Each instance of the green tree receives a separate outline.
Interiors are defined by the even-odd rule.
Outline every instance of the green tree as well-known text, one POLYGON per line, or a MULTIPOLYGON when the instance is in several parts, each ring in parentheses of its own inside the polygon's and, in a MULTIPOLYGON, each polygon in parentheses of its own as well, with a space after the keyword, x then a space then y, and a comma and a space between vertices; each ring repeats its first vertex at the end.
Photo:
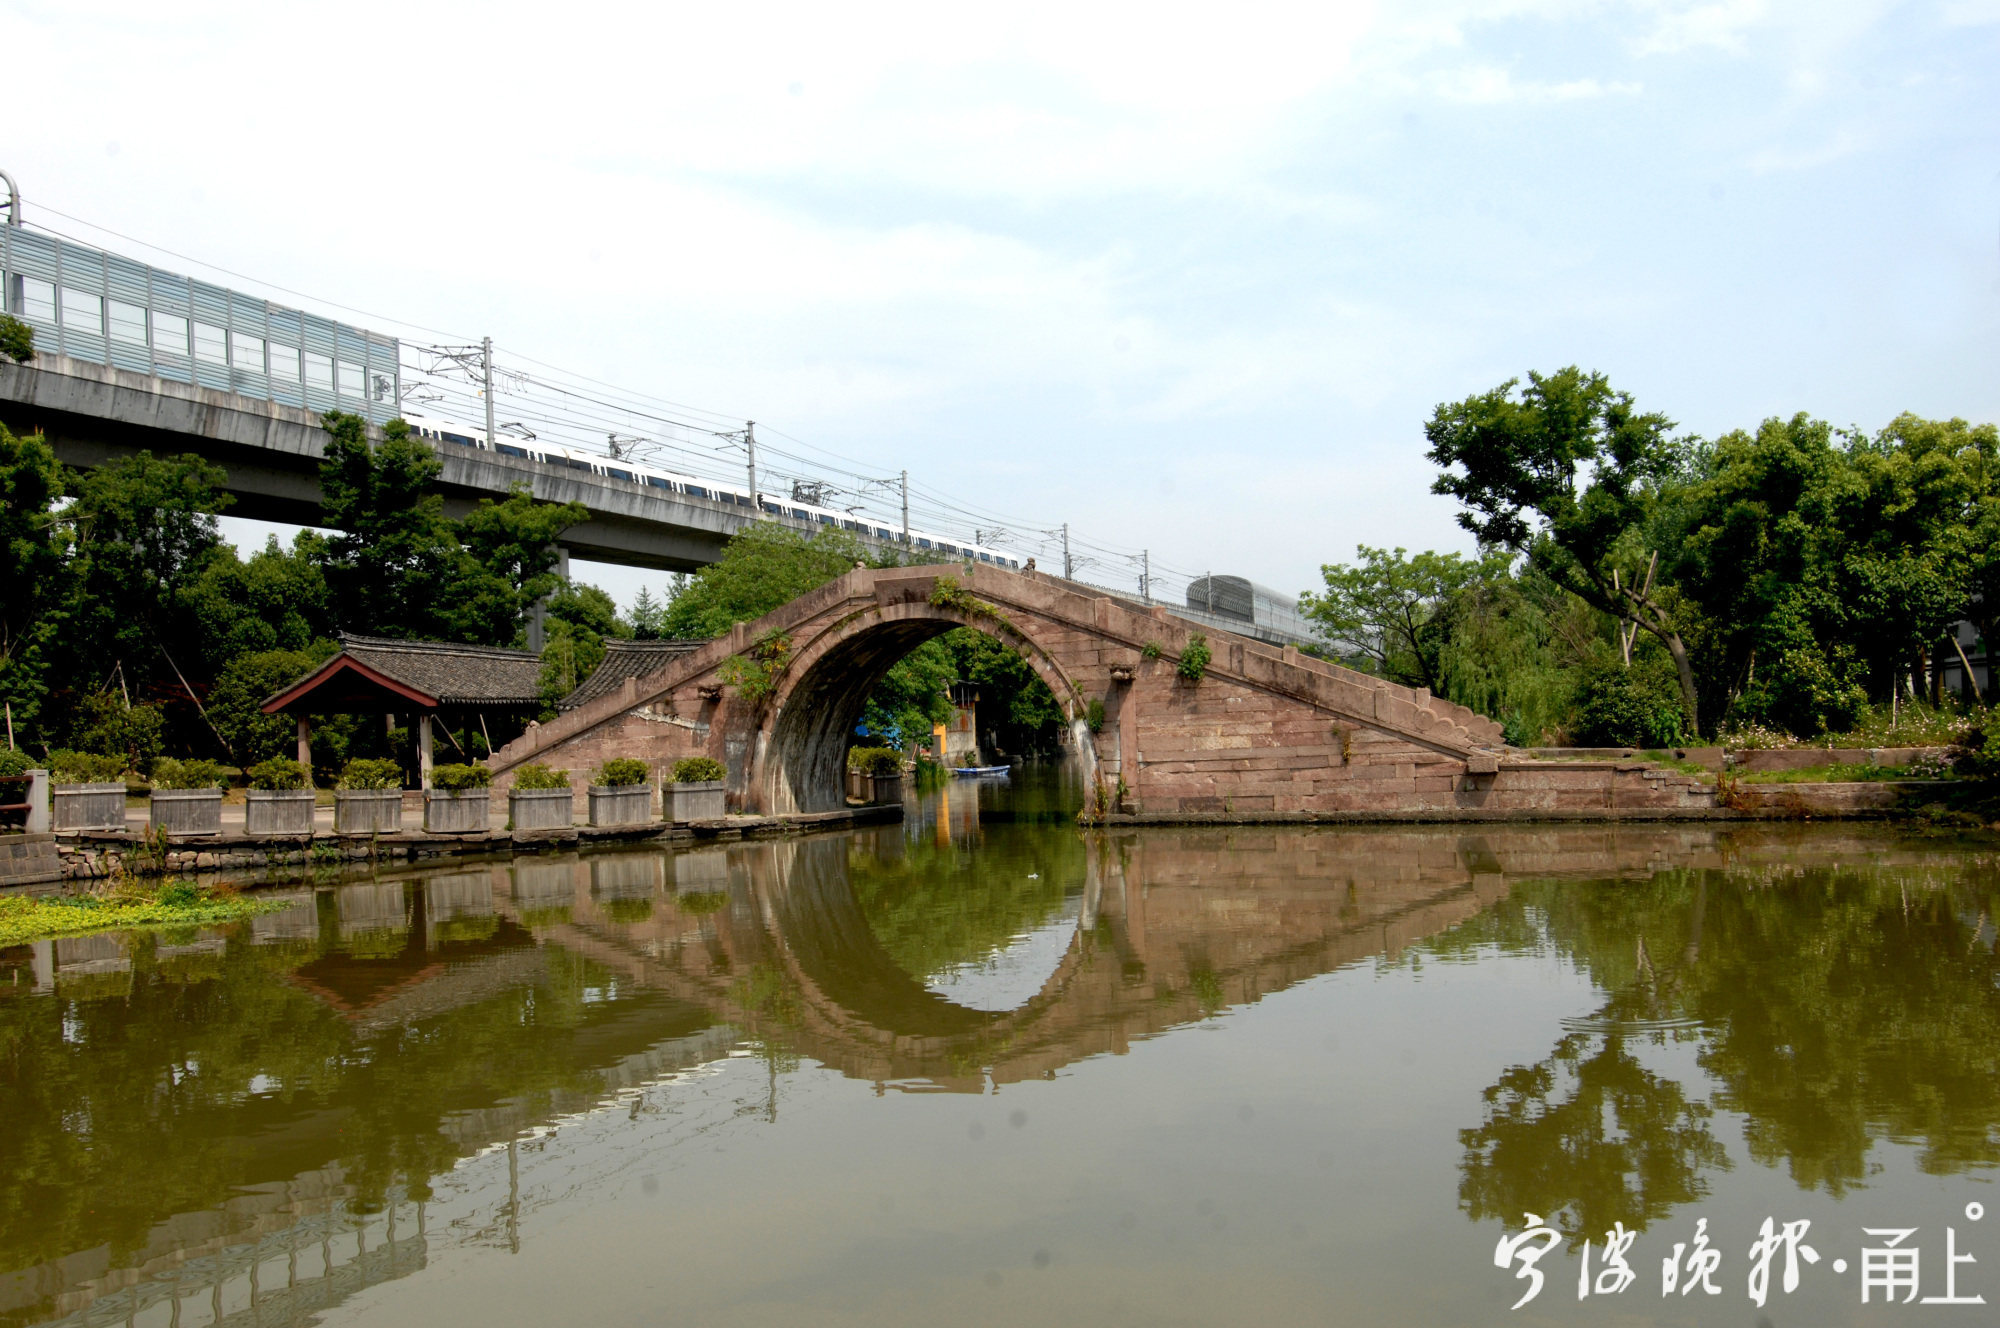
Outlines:
POLYGON ((617 617, 615 601, 601 588, 586 584, 563 583, 544 605, 546 640, 541 655, 540 689, 547 717, 553 715, 557 702, 590 677, 605 656, 605 639, 626 637, 631 629, 617 617))
POLYGON ((565 530, 588 519, 588 509, 579 503, 555 504, 536 502, 523 487, 517 486, 503 502, 482 499, 455 527, 462 547, 469 558, 454 589, 449 634, 456 639, 493 644, 512 644, 534 603, 557 592, 563 582, 555 570, 558 557, 556 541, 565 530))
POLYGON ((1514 555, 1497 550, 1476 559, 1427 551, 1408 558, 1404 549, 1387 550, 1359 544, 1357 565, 1333 563, 1322 566, 1325 593, 1301 595, 1301 611, 1332 646, 1353 651, 1371 671, 1403 684, 1445 694, 1443 658, 1460 601, 1472 587, 1505 575, 1514 555))
POLYGON ((632 638, 640 640, 653 640, 664 639, 666 606, 651 595, 648 589, 641 587, 635 597, 628 621, 632 631, 632 638))
POLYGON ((247 653, 302 651, 335 633, 333 609, 324 571, 326 537, 312 531, 301 531, 287 550, 273 537, 246 561, 225 546, 210 558, 178 598, 178 609, 199 624, 205 677, 215 677, 234 659, 247 653))
POLYGON ((217 677, 208 702, 211 719, 235 762, 245 767, 277 755, 293 755, 296 741, 296 719, 288 714, 262 714, 263 702, 305 676, 331 655, 331 641, 321 650, 270 650, 242 653, 230 660, 217 677))
POLYGON ((725 545, 720 560, 674 586, 664 613, 663 631, 668 639, 709 639, 726 634, 736 622, 750 622, 866 562, 866 549, 848 533, 826 526, 810 534, 769 522, 757 522, 743 529, 725 545))
POLYGON ((1012 752, 1051 751, 1056 749, 1065 720, 1057 699, 1030 664, 1012 647, 980 631, 960 627, 939 638, 952 657, 958 680, 974 684, 978 694, 977 713, 982 747, 990 751, 1012 752))
POLYGON ((7 314, 0 313, 0 355, 19 363, 25 363, 34 357, 33 330, 28 324, 7 314))
POLYGON ((1571 366, 1546 376, 1532 371, 1517 397, 1518 379, 1511 379, 1489 392, 1438 406, 1425 430, 1429 459, 1444 469, 1432 491, 1456 498, 1465 508, 1458 519, 1483 545, 1521 552, 1552 581, 1615 619, 1634 621, 1666 647, 1674 662, 1691 729, 1698 726, 1700 711, 1691 658, 1681 632, 1676 593, 1654 580, 1651 559, 1661 551, 1647 536, 1663 488, 1679 477, 1685 454, 1670 436, 1673 425, 1663 414, 1638 412, 1630 395, 1612 390, 1605 376, 1571 366))
POLYGON ((363 417, 331 411, 324 418, 327 437, 321 468, 323 521, 340 532, 322 547, 323 568, 337 621, 344 630, 391 637, 442 638, 455 608, 451 595, 461 577, 463 553, 446 517, 436 483, 443 467, 433 451, 400 420, 390 420, 378 445, 370 446, 363 417))
POLYGON ((64 472, 41 435, 17 436, 0 424, 0 696, 9 706, 24 735, 34 731, 48 689, 47 652, 54 623, 50 609, 63 600, 67 571, 64 561, 65 534, 52 506, 65 488, 64 472))

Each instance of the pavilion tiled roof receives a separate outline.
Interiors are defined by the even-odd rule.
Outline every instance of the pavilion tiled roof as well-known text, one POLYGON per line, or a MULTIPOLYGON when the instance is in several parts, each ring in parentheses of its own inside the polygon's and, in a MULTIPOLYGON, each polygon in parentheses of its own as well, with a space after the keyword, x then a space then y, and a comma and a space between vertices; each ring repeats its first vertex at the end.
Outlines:
POLYGON ((505 709, 539 707, 541 661, 533 652, 441 642, 370 637, 342 633, 340 654, 265 702, 266 712, 289 707, 323 685, 339 687, 353 684, 355 673, 386 680, 413 702, 456 708, 505 709))
POLYGON ((568 711, 617 690, 628 677, 643 677, 670 667, 676 658, 708 644, 699 640, 638 640, 610 639, 605 642, 606 656, 590 677, 558 702, 558 710, 568 711))

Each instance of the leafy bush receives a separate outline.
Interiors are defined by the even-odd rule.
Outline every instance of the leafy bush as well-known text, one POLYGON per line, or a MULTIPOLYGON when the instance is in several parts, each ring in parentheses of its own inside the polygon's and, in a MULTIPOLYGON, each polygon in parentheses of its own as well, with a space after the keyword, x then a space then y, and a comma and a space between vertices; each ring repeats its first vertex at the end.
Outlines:
POLYGON ((25 752, 12 748, 0 749, 0 777, 16 777, 24 775, 39 764, 25 752))
POLYGON ((1989 780, 2000 776, 2000 715, 1989 711, 1979 713, 1950 753, 1951 762, 1959 774, 1972 779, 1989 780))
MULTIPOLYGON (((568 770, 557 770, 539 762, 521 766, 516 775, 513 787, 522 790, 566 789, 570 786, 568 770)), ((433 772, 433 782, 436 782, 437 771, 433 772)))
POLYGON ((1212 660, 1212 653, 1204 635, 1195 634, 1178 657, 1176 668, 1179 677, 1190 684, 1198 684, 1204 678, 1206 669, 1212 660))
POLYGON ((673 765, 670 782, 677 784, 720 781, 727 777, 726 767, 720 762, 712 758, 701 756, 682 758, 673 765))
POLYGON ((401 769, 395 761, 376 759, 358 758, 348 761, 341 771, 335 787, 344 790, 371 790, 400 789, 403 781, 401 769))
POLYGON ((434 767, 431 773, 432 788, 452 792, 459 792, 488 788, 493 775, 490 769, 482 765, 456 764, 442 764, 434 767))
POLYGON ((849 769, 875 777, 893 777, 902 773, 902 755, 894 749, 883 747, 857 747, 849 750, 847 761, 849 769))
POLYGON ((1142 658, 1148 660, 1159 660, 1163 654, 1162 648, 1158 642, 1153 640, 1149 640, 1144 643, 1141 652, 1142 658))
POLYGON ((50 764, 53 782, 61 784, 74 784, 123 782, 127 769, 124 758, 63 749, 59 749, 51 753, 50 764))
POLYGON ((229 781, 226 769, 215 761, 204 759, 177 760, 164 758, 154 763, 151 781, 154 788, 164 790, 227 789, 229 781))
POLYGON ((1086 720, 1091 733, 1097 733, 1101 731, 1105 722, 1106 716, 1105 708, 1102 699, 1092 698, 1088 703, 1086 714, 1086 720))
POLYGON ((647 761, 629 758, 606 760, 595 776, 594 783, 601 787, 629 787, 646 783, 650 772, 647 761))
POLYGON ((1677 692, 1668 689, 1660 680, 1638 669, 1606 664, 1587 673, 1578 688, 1573 741, 1580 746, 1625 746, 1656 748, 1675 746, 1683 741, 1686 717, 1677 692))
POLYGON ((249 787, 253 789, 294 791, 310 789, 312 785, 311 771, 297 760, 280 756, 270 758, 248 769, 249 787))

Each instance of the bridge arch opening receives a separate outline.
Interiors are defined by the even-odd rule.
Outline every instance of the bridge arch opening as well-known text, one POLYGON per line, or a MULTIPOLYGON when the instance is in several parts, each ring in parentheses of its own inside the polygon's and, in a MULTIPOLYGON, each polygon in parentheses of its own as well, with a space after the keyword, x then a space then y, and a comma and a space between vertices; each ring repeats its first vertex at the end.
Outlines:
POLYGON ((1030 644, 1009 639, 987 623, 930 605, 902 605, 870 613, 864 620, 825 634, 790 665, 759 736, 760 785, 765 806, 775 813, 837 810, 845 805, 845 760, 871 695, 895 666, 925 644, 959 628, 970 628, 1001 644, 1024 661, 1065 722, 1078 713, 1071 686, 1051 662, 1030 644))

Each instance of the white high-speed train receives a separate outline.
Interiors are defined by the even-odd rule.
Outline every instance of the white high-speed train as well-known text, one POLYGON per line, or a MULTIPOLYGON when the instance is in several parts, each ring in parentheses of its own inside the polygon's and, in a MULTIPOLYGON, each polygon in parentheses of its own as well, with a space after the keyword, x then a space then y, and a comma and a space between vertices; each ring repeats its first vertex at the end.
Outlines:
MULTIPOLYGON (((746 508, 753 506, 746 491, 561 444, 501 437, 489 444, 483 429, 436 417, 407 414, 403 417, 415 434, 436 444, 452 444, 591 473, 599 476, 746 508)), ((887 542, 899 541, 902 533, 847 512, 760 493, 758 506, 764 514, 824 525, 887 542)), ((910 535, 913 548, 1019 570, 1020 559, 999 549, 946 538, 912 528, 910 535)))

